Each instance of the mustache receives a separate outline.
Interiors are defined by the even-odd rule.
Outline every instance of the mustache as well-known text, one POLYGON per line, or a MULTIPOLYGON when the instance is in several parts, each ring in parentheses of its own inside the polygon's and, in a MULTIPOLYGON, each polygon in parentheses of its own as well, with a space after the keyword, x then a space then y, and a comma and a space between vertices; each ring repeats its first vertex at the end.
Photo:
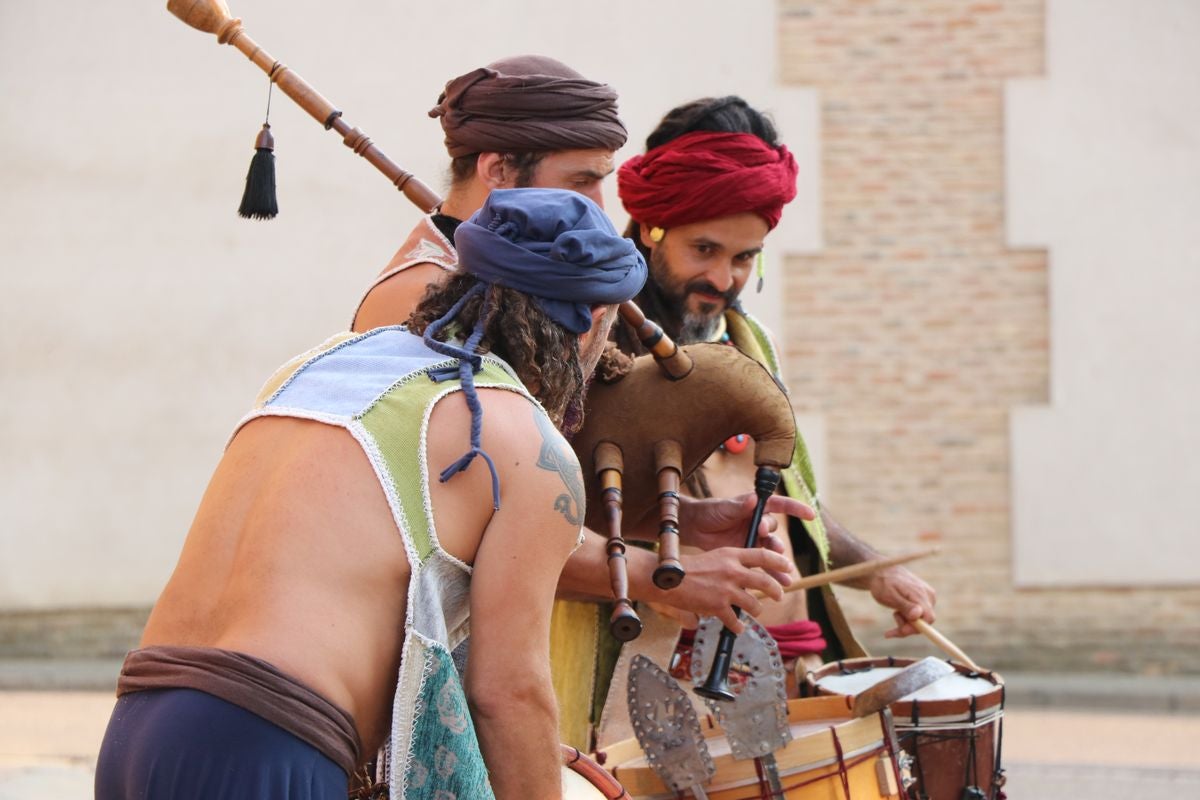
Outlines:
POLYGON ((693 294, 703 294, 721 297, 727 307, 737 299, 738 291, 733 287, 723 292, 710 282, 702 280, 690 282, 684 286, 684 297, 693 294))

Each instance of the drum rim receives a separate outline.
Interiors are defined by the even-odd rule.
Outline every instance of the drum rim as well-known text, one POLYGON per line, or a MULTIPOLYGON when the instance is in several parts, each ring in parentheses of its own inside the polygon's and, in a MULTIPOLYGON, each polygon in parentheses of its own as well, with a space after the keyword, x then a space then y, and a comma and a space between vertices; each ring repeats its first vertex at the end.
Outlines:
MULTIPOLYGON (((954 723, 967 722, 973 725, 983 724, 1003 714, 1005 686, 1002 676, 995 671, 974 671, 962 663, 945 659, 959 674, 989 681, 992 685, 991 690, 975 695, 973 720, 971 696, 951 698, 897 701, 890 706, 897 728, 924 728, 920 720, 928 720, 929 726, 958 727, 954 723), (914 705, 918 722, 914 723, 914 705)), ((829 690, 818 683, 820 679, 838 671, 882 667, 906 667, 920 659, 884 656, 847 659, 826 663, 817 669, 808 671, 805 677, 805 684, 820 696, 852 697, 829 690)))
POLYGON ((608 800, 629 800, 630 796, 626 789, 614 775, 602 767, 599 763, 576 748, 566 744, 560 744, 563 767, 581 776, 608 800))

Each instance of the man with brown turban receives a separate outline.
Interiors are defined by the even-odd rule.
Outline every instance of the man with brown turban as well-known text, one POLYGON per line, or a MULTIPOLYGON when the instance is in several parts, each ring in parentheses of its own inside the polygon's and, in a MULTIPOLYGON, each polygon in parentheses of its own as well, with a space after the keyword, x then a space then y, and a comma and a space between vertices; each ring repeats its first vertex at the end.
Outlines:
MULTIPOLYGON (((619 195, 632 220, 628 232, 650 264, 650 278, 635 302, 678 341, 728 341, 759 360, 779 376, 779 358, 770 333, 742 309, 737 299, 758 263, 761 281, 761 254, 766 236, 779 223, 784 206, 796 196, 797 165, 788 149, 778 142, 771 120, 736 97, 702 99, 670 111, 647 140, 647 152, 624 163, 618 173, 619 195)), ((797 662, 863 655, 845 623, 831 591, 827 589, 787 595, 782 602, 768 602, 759 618, 778 640, 785 659, 797 662)), ((814 475, 803 441, 798 438, 795 456, 783 479, 787 494, 821 510, 815 521, 791 520, 791 556, 808 572, 861 562, 879 555, 839 524, 818 500, 814 475)), ((877 602, 893 610, 896 624, 889 637, 916 633, 910 622, 920 618, 933 622, 934 589, 904 567, 895 566, 849 584, 870 591, 877 602)), ((709 460, 688 487, 697 494, 722 496, 753 484, 754 465, 746 437, 734 436, 709 460)), ((625 329, 617 335, 623 350, 637 351, 636 339, 625 329)))
POLYGON ((456 227, 480 208, 491 189, 532 187, 571 189, 602 205, 601 183, 613 170, 613 155, 627 140, 627 131, 617 114, 616 93, 610 86, 590 81, 566 65, 546 56, 522 55, 497 61, 450 80, 428 116, 440 119, 450 160, 451 189, 438 211, 422 219, 361 300, 352 325, 355 332, 404 322, 431 282, 438 281, 458 264, 452 236, 456 227))
MULTIPOLYGON (((430 283, 439 281, 458 268, 453 234, 458 225, 482 206, 491 189, 514 187, 568 188, 599 202, 602 180, 613 171, 613 155, 628 137, 616 111, 616 94, 610 87, 590 81, 559 61, 541 56, 526 55, 504 59, 450 80, 429 116, 440 120, 451 161, 451 188, 441 208, 421 221, 365 295, 356 314, 352 329, 359 331, 405 322, 430 283)), ((658 560, 652 552, 636 548, 627 554, 631 599, 673 605, 699 615, 715 615, 740 628, 731 606, 737 605, 757 615, 762 601, 751 590, 779 598, 791 563, 779 552, 785 548, 777 536, 765 535, 762 548, 747 550, 740 547, 754 502, 744 487, 731 499, 682 505, 680 528, 714 545, 712 549, 683 558, 689 579, 672 591, 657 588, 651 579, 658 560)), ((575 665, 590 662, 599 624, 596 604, 562 602, 556 604, 553 645, 554 673, 560 704, 560 732, 565 742, 584 748, 590 744, 591 703, 570 702, 580 694, 569 684, 575 665), (579 652, 576 639, 588 640, 588 653, 579 652)), ((602 598, 611 596, 604 536, 589 531, 582 546, 569 559, 559 583, 559 597, 602 598)), ((770 510, 794 514, 812 514, 811 510, 789 497, 772 498, 770 510)), ((778 521, 770 518, 763 532, 776 529, 778 521)))

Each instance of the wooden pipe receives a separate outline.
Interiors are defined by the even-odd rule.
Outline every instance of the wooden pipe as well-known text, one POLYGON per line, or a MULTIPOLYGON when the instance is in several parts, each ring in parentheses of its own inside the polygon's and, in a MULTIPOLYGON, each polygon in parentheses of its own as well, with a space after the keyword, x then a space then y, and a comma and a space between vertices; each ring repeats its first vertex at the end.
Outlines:
MULTIPOLYGON (((623 507, 625 520, 639 526, 648 522, 648 515, 659 508, 659 472, 654 451, 655 443, 670 440, 680 445, 679 472, 683 481, 729 437, 742 432, 753 437, 755 465, 781 469, 791 463, 796 433, 794 416, 786 394, 766 368, 736 348, 724 344, 708 343, 682 346, 678 350, 692 362, 693 368, 683 379, 672 380, 649 355, 635 358, 632 370, 613 383, 594 382, 588 390, 584 423, 570 443, 582 465, 588 498, 599 497, 594 461, 597 444, 607 441, 617 445, 623 454, 623 507)), ((602 509, 589 505, 584 523, 593 530, 601 530, 604 523, 602 509)))
POLYGON ((607 528, 608 537, 606 546, 610 578, 615 604, 609 623, 610 631, 618 641, 629 641, 640 635, 643 626, 628 595, 628 574, 626 558, 626 544, 622 535, 622 482, 623 458, 620 448, 609 442, 603 442, 598 446, 595 460, 597 473, 602 489, 602 500, 607 528))
POLYGON ((661 589, 676 588, 686 576, 680 560, 679 523, 679 492, 681 484, 682 452, 679 443, 668 439, 654 443, 654 454, 658 478, 660 519, 659 534, 659 565, 653 574, 653 582, 661 589))
POLYGON ((219 43, 232 45, 267 74, 272 82, 305 111, 328 130, 332 129, 342 136, 344 144, 377 168, 412 202, 427 213, 439 206, 442 200, 433 190, 387 157, 362 130, 351 127, 342 117, 342 113, 295 72, 271 56, 247 35, 240 19, 232 17, 224 0, 168 0, 167 7, 172 14, 193 28, 216 35, 219 43))
POLYGON ((627 301, 619 306, 619 314, 635 331, 638 338, 654 358, 665 376, 672 380, 680 380, 686 377, 694 367, 694 363, 656 323, 648 319, 639 307, 632 301, 627 301))

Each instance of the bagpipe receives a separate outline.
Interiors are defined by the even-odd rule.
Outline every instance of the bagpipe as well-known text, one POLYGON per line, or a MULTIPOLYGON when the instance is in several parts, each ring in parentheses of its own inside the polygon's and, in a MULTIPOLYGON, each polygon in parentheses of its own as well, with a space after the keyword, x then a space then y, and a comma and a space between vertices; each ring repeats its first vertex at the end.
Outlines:
MULTIPOLYGON (((657 508, 659 519, 659 564, 653 579, 660 588, 674 588, 686 577, 679 556, 679 493, 681 484, 728 437, 746 433, 755 441, 757 503, 744 544, 755 547, 762 512, 794 453, 796 432, 792 409, 783 387, 764 366, 730 345, 700 344, 679 347, 630 300, 619 307, 621 318, 634 329, 650 355, 637 357, 628 371, 608 383, 594 382, 587 395, 584 425, 571 442, 581 464, 588 498, 586 524, 593 529, 606 531, 611 586, 615 604, 609 628, 622 642, 637 637, 642 627, 629 596, 622 520, 642 521, 657 508)), ((232 45, 269 76, 269 80, 326 129, 335 131, 351 150, 376 168, 424 213, 436 209, 442 201, 433 190, 389 158, 365 133, 349 124, 339 110, 293 70, 269 54, 246 31, 241 20, 232 16, 224 0, 168 0, 167 9, 189 26, 216 36, 218 43, 232 45)), ((725 629, 706 691, 716 696, 728 695, 724 676, 735 637, 725 629)), ((272 147, 269 126, 265 125, 255 144, 259 153, 272 147)), ((241 209, 243 216, 274 216, 263 207, 246 208, 250 190, 241 209)), ((272 191, 266 206, 274 206, 272 171, 269 181, 272 191)), ((253 165, 247 190, 255 180, 253 165)))

